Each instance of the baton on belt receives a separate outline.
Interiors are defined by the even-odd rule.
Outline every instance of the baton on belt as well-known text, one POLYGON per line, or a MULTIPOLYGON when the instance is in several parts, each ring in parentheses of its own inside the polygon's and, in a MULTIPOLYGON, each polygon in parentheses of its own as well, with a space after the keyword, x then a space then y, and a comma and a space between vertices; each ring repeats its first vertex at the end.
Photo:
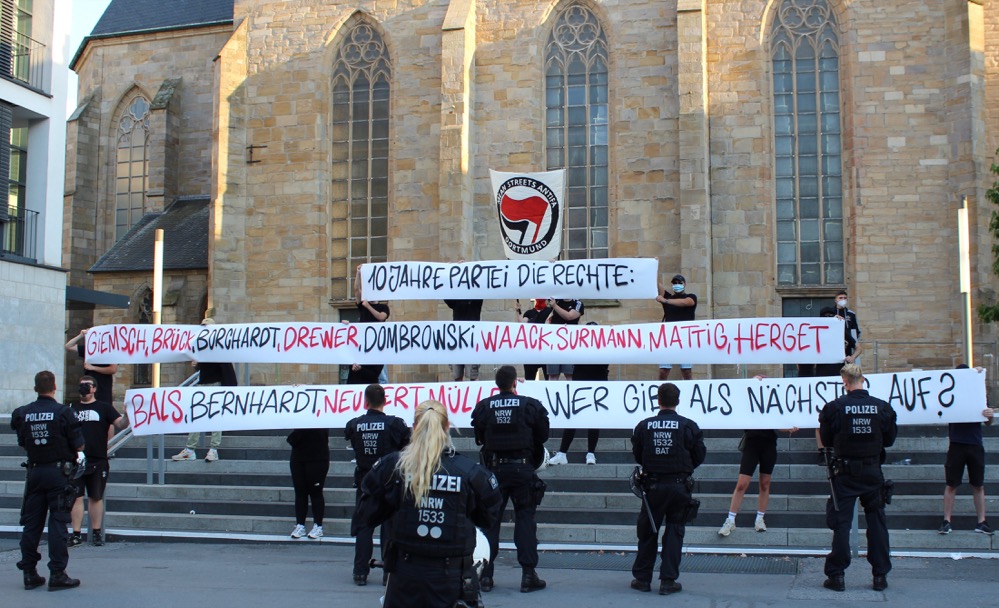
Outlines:
POLYGON ((644 475, 641 466, 639 465, 635 467, 630 479, 632 492, 642 500, 644 508, 653 529, 658 535, 658 526, 655 521, 643 484, 644 475))

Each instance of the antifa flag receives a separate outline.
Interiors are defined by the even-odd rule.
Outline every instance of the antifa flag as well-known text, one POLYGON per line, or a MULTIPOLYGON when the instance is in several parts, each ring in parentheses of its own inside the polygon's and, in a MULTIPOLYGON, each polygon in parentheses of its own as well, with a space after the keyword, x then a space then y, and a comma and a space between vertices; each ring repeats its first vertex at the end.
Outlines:
POLYGON ((498 223, 507 259, 548 261, 556 259, 561 252, 561 231, 564 214, 565 169, 539 173, 513 173, 490 170, 490 174, 498 218, 498 223))

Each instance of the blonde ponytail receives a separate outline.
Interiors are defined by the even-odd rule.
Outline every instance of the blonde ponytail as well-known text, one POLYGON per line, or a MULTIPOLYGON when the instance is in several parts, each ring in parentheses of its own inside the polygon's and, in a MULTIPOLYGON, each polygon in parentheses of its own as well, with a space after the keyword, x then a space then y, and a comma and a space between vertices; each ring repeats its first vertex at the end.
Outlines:
POLYGON ((449 422, 446 408, 440 401, 428 400, 418 405, 415 412, 412 436, 409 444, 401 451, 397 467, 405 481, 408 495, 412 496, 417 506, 429 493, 432 477, 440 466, 441 457, 444 450, 453 446, 449 433, 449 422))

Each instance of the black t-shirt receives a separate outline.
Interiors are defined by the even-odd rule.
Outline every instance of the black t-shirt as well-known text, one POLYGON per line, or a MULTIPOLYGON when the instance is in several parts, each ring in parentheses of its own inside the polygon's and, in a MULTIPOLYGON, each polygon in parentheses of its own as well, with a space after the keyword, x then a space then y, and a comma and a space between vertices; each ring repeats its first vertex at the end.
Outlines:
POLYGON ((576 364, 573 368, 573 379, 579 381, 607 381, 609 377, 609 364, 576 364))
POLYGON ((76 403, 70 404, 73 412, 80 423, 85 442, 85 455, 88 461, 107 460, 108 430, 122 415, 106 402, 96 400, 90 404, 76 403))
MULTIPOLYGON (((114 375, 111 373, 103 373, 99 370, 84 370, 95 379, 97 384, 95 394, 95 400, 107 403, 113 403, 113 387, 114 375)), ((80 357, 85 359, 85 346, 82 341, 77 344, 77 352, 80 357)), ((106 369, 112 367, 109 365, 92 364, 93 367, 106 369)))
MULTIPOLYGON (((358 322, 365 323, 376 323, 380 321, 374 317, 370 311, 362 304, 358 302, 357 307, 359 311, 359 318, 358 322)), ((377 311, 387 314, 386 321, 390 315, 390 309, 388 304, 383 302, 371 303, 373 302, 368 302, 369 305, 377 311)))
POLYGON ((539 310, 532 308, 524 312, 522 316, 529 323, 544 323, 553 312, 549 306, 539 310))
POLYGON ((565 319, 552 308, 550 324, 562 324, 577 325, 584 313, 584 306, 582 301, 573 299, 559 299, 555 301, 559 307, 565 310, 575 310, 580 313, 580 317, 570 321, 565 319))
POLYGON ((330 457, 329 440, 329 429, 296 429, 289 434, 286 440, 291 447, 290 462, 296 462, 329 461, 330 457))
POLYGON ((198 383, 202 385, 219 384, 222 386, 238 386, 237 377, 232 363, 217 363, 204 362, 198 363, 197 368, 200 373, 198 383))
POLYGON ((662 320, 664 322, 672 322, 693 321, 695 318, 695 314, 697 303, 697 295, 685 292, 678 293, 674 293, 670 291, 664 291, 663 297, 668 300, 677 300, 690 298, 694 301, 694 306, 684 307, 675 306, 664 303, 661 303, 664 313, 662 320))
POLYGON ((951 444, 959 444, 977 446, 983 446, 983 436, 982 423, 976 422, 968 423, 952 423, 948 425, 949 440, 951 444))
POLYGON ((481 311, 484 300, 451 300, 447 299, 443 301, 453 312, 453 321, 479 321, 481 318, 481 311))

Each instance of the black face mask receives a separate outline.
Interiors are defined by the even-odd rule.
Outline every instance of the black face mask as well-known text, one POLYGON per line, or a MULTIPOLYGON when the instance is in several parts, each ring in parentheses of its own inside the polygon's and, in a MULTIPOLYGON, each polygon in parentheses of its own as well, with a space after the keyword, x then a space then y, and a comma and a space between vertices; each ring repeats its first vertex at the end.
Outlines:
POLYGON ((92 384, 86 383, 84 384, 80 384, 78 388, 79 388, 79 393, 81 396, 85 396, 89 395, 93 392, 94 388, 92 384))

